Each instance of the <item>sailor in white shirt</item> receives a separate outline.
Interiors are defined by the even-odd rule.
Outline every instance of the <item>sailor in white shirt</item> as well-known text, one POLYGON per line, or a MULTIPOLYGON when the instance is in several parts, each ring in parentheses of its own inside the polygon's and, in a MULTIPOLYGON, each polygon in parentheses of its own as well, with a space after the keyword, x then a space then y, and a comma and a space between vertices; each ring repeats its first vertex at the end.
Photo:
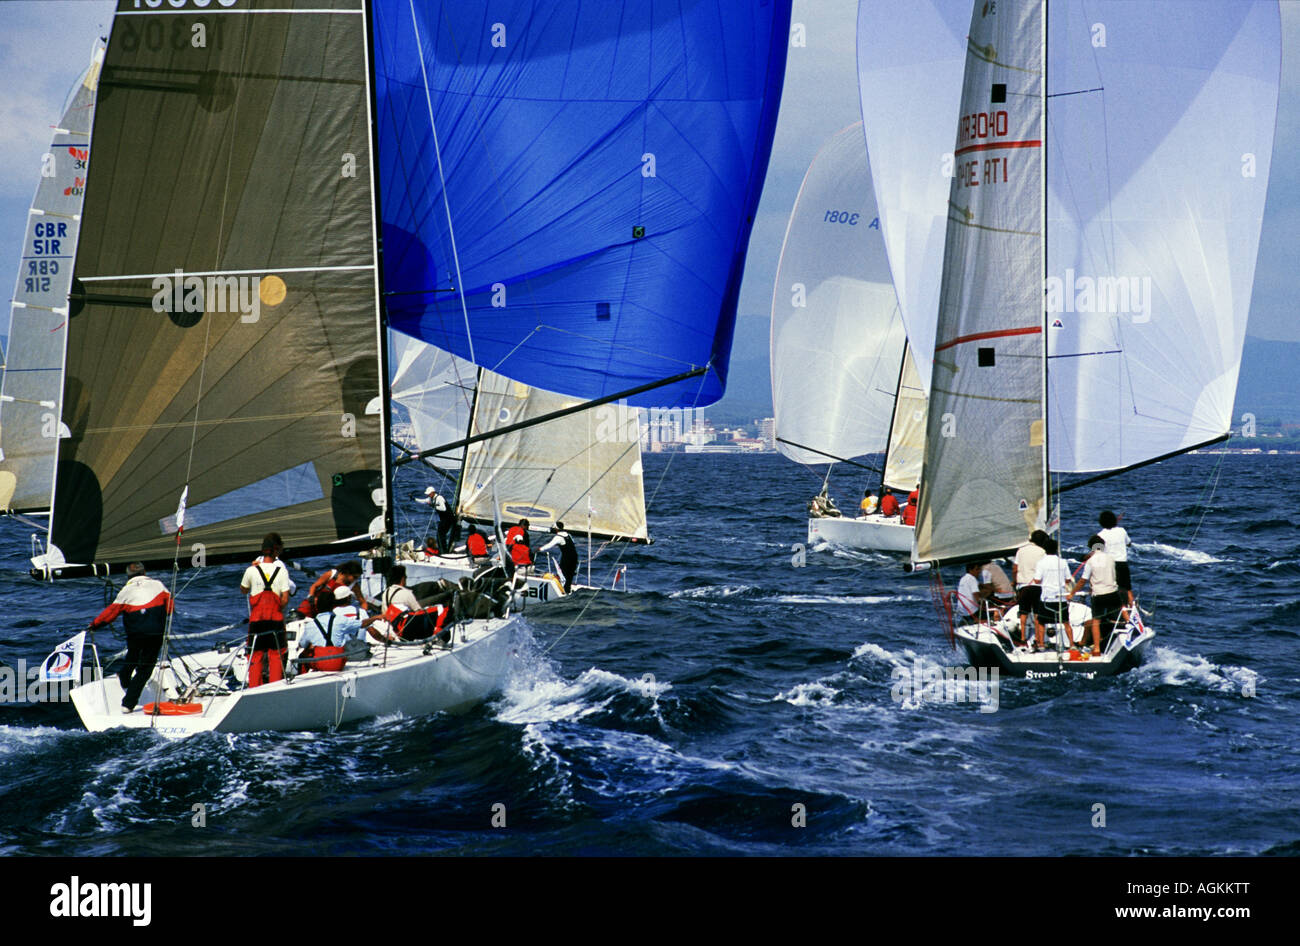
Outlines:
POLYGON ((966 565, 966 570, 958 585, 954 603, 956 622, 958 626, 971 624, 977 622, 982 598, 979 588, 979 581, 977 576, 980 569, 980 562, 971 562, 966 565))
POLYGON ((1099 516, 1099 523, 1102 527, 1097 534, 1105 544, 1105 551, 1115 563, 1116 577, 1119 588, 1125 594, 1129 604, 1133 604, 1132 584, 1128 561, 1128 547, 1133 543, 1125 529, 1118 525, 1118 518, 1112 510, 1105 510, 1099 516))
POLYGON ((1035 568, 1034 583, 1041 588, 1041 599, 1036 608, 1036 645, 1041 650, 1044 646, 1044 623, 1065 624, 1069 635, 1068 613, 1069 571, 1067 564, 1057 555, 1059 547, 1057 541, 1049 538, 1045 546, 1046 553, 1035 568))

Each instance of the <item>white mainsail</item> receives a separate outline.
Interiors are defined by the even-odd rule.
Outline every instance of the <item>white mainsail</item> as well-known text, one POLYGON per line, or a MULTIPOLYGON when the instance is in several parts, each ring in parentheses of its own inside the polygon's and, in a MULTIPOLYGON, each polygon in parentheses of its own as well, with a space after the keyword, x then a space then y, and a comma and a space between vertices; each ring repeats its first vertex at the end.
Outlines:
MULTIPOLYGON (((620 405, 603 405, 517 431, 504 433, 468 446, 461 481, 458 515, 483 522, 501 521, 509 524, 526 517, 532 530, 543 530, 561 520, 570 532, 644 541, 648 540, 637 411, 620 405)), ((476 436, 579 404, 582 400, 535 389, 484 369, 479 380, 472 430, 476 436)))
POLYGON ((11 307, 4 375, 0 388, 0 510, 46 511, 50 505, 59 436, 66 431, 61 422, 59 405, 62 399, 64 348, 75 257, 90 153, 90 135, 104 48, 97 42, 90 65, 79 82, 52 137, 27 222, 21 262, 11 307))
POLYGON ((792 460, 813 465, 885 450, 906 338, 885 253, 860 122, 829 138, 808 169, 788 223, 773 296, 771 332, 771 367, 777 449, 792 460))
POLYGON ((997 6, 976 4, 970 23, 966 70, 954 156, 959 170, 951 183, 944 269, 939 305, 922 494, 917 519, 915 555, 920 560, 952 559, 1020 545, 1043 505, 1046 492, 1043 405, 1043 203, 1042 126, 1044 110, 1043 5, 1039 0, 999 0, 997 6), (981 171, 996 161, 996 173, 985 179, 981 171))

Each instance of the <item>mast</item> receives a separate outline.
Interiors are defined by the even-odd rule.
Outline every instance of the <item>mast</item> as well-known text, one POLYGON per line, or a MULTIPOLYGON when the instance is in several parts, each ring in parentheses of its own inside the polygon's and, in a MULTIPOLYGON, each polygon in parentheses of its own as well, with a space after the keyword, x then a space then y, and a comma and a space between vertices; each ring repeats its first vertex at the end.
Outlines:
POLYGON ((1042 0, 1042 84, 1040 120, 1042 124, 1040 137, 1042 142, 1040 150, 1042 166, 1040 188, 1040 206, 1043 288, 1040 294, 1042 314, 1041 328, 1042 372, 1041 402, 1043 435, 1042 452, 1043 499, 1042 512, 1045 531, 1052 517, 1050 494, 1048 382, 1049 355, 1048 351, 1050 322, 1045 288, 1048 276, 1048 147, 1048 44, 1049 40, 1048 13, 1049 5, 1048 0, 1042 0))
POLYGON ((384 546, 391 549, 396 540, 393 485, 394 469, 391 464, 391 389, 389 383, 389 351, 386 306, 384 300, 383 248, 379 229, 382 218, 378 167, 375 159, 378 152, 377 102, 374 78, 374 32, 370 25, 373 15, 372 0, 364 0, 362 11, 365 51, 365 73, 370 181, 373 201, 372 234, 376 312, 376 328, 379 368, 381 407, 381 471, 384 494, 384 546))

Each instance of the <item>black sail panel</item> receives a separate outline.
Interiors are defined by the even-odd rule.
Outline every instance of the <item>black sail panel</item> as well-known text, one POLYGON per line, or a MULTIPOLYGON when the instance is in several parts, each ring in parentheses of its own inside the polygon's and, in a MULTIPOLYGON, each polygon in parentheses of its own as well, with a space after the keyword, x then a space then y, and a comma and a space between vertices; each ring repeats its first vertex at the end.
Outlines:
POLYGON ((376 502, 386 464, 381 403, 365 31, 362 0, 241 0, 208 9, 137 9, 134 0, 121 0, 109 41, 95 122, 96 162, 88 182, 71 308, 63 417, 71 435, 60 446, 51 539, 70 563, 169 559, 176 543, 176 507, 188 483, 184 562, 196 542, 213 561, 255 550, 263 532, 275 530, 298 553, 366 533, 381 511, 376 502))

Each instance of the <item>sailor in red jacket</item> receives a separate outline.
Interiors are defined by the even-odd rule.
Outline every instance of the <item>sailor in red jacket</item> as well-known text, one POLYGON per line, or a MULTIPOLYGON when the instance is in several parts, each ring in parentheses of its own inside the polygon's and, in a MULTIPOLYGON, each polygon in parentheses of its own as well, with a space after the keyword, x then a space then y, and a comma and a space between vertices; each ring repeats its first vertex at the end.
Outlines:
POLYGON ((143 563, 133 563, 127 567, 128 580, 112 603, 91 622, 91 629, 108 624, 121 615, 128 646, 124 667, 117 674, 124 692, 122 708, 126 714, 133 711, 152 672, 164 640, 167 615, 173 611, 172 597, 162 583, 147 576, 143 563))
POLYGON ((887 517, 897 516, 900 515, 900 508, 897 500, 890 489, 886 487, 883 491, 879 509, 881 515, 887 517))
POLYGON ((534 563, 531 549, 527 541, 520 536, 516 535, 509 545, 511 560, 515 568, 532 566, 534 563))
POLYGON ((919 489, 915 489, 908 495, 907 502, 902 513, 902 521, 904 525, 915 526, 918 507, 919 489))
POLYGON ((247 568, 241 581, 241 590, 248 595, 250 613, 249 618, 249 642, 251 646, 248 687, 261 686, 264 666, 267 671, 268 682, 275 683, 283 678, 283 666, 287 649, 287 639, 284 618, 284 607, 290 595, 290 581, 287 568, 277 557, 283 546, 277 533, 268 533, 263 540, 261 557, 247 568))

